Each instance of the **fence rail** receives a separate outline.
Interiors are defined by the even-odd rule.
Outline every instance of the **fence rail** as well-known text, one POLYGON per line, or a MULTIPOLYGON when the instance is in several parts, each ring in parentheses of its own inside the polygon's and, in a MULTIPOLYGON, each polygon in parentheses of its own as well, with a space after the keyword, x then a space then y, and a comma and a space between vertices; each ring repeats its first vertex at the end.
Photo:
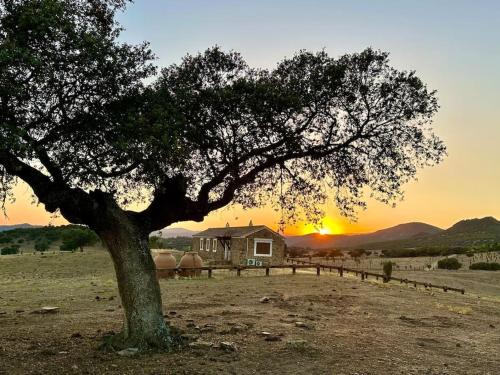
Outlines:
POLYGON ((265 270, 266 276, 270 276, 270 269, 291 269, 294 275, 297 269, 315 269, 317 277, 321 275, 321 270, 336 270, 339 276, 343 277, 344 272, 351 273, 361 277, 361 280, 366 280, 369 276, 374 277, 378 280, 380 278, 387 281, 398 281, 402 283, 413 285, 417 288, 417 284, 426 288, 432 288, 441 289, 445 292, 450 291, 458 292, 465 295, 465 289, 451 287, 424 282, 394 277, 387 278, 382 274, 339 266, 312 262, 293 258, 287 258, 286 261, 292 264, 279 265, 257 266, 226 265, 197 267, 193 268, 181 268, 179 267, 171 269, 157 269, 157 271, 171 271, 180 274, 186 272, 207 271, 210 279, 214 270, 232 270, 237 272, 237 276, 241 276, 241 272, 245 270, 265 270))
POLYGON ((354 273, 356 276, 360 275, 362 280, 367 279, 369 275, 376 278, 376 279, 380 278, 385 279, 388 281, 398 281, 402 283, 414 285, 415 288, 418 285, 423 286, 426 288, 432 288, 441 289, 445 292, 450 291, 458 292, 465 295, 465 289, 461 288, 456 288, 442 285, 438 285, 426 282, 411 280, 404 278, 390 277, 386 278, 385 275, 361 270, 348 268, 341 266, 321 264, 292 258, 287 258, 287 261, 292 263, 297 263, 297 265, 302 265, 306 264, 311 265, 316 265, 323 269, 336 269, 342 278, 344 272, 354 273))

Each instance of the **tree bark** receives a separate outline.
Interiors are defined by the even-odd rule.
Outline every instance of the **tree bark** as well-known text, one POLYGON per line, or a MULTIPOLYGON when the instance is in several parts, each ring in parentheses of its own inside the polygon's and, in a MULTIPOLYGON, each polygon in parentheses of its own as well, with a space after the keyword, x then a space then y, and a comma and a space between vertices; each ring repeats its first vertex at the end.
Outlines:
POLYGON ((126 212, 116 208, 112 214, 112 224, 105 229, 96 230, 103 242, 107 247, 113 260, 120 295, 125 317, 122 332, 111 339, 109 343, 113 349, 118 349, 130 347, 135 347, 142 350, 153 349, 171 349, 173 341, 169 328, 163 318, 161 294, 159 284, 156 275, 155 266, 150 251, 148 241, 149 234, 144 232, 127 216, 126 212))

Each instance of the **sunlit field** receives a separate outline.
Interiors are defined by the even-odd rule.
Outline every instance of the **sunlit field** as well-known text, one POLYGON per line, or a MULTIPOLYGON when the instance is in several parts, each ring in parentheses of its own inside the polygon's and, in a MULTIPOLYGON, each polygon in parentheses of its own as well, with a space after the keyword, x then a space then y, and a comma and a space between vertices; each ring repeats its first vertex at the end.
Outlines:
POLYGON ((319 278, 311 271, 299 271, 293 276, 290 270, 271 271, 271 277, 265 277, 263 271, 242 272, 242 277, 236 277, 235 272, 216 271, 213 279, 207 279, 206 274, 199 279, 161 280, 165 316, 172 326, 182 330, 189 339, 203 343, 197 347, 190 346, 171 354, 140 355, 128 358, 98 350, 101 339, 107 332, 121 330, 122 313, 112 265, 107 252, 94 249, 85 252, 40 255, 0 256, 0 374, 52 374, 56 373, 121 374, 245 374, 265 373, 288 374, 355 374, 494 374, 499 367, 500 300, 492 297, 498 296, 499 272, 439 271, 426 272, 433 277, 448 277, 449 284, 459 278, 478 285, 482 283, 493 292, 482 295, 480 288, 464 295, 419 289, 394 283, 382 284, 372 280, 362 282, 352 276, 342 278, 324 271, 319 278), (55 306, 61 309, 55 314, 32 314, 43 306, 55 306), (234 344, 236 351, 227 351, 217 347, 222 341, 234 344), (261 297, 269 297, 268 303, 260 303, 261 297))

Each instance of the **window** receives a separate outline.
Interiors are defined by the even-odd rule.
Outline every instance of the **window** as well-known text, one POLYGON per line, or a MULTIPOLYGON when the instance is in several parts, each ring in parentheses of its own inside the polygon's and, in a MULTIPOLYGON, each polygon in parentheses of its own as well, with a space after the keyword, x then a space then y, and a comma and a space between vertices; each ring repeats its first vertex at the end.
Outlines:
POLYGON ((206 241, 206 251, 210 251, 210 238, 207 238, 206 241))
POLYGON ((217 239, 213 239, 213 243, 212 247, 214 253, 215 252, 217 251, 217 239))
POLYGON ((200 238, 200 250, 204 250, 204 239, 202 238, 200 238))
POLYGON ((269 257, 273 256, 272 255, 272 239, 265 239, 255 238, 254 241, 254 256, 269 257))

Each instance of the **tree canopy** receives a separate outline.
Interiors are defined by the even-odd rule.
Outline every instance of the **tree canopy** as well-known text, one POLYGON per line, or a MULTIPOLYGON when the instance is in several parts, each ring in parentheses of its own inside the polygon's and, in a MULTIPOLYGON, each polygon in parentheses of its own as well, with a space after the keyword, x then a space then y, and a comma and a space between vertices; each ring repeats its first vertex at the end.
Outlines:
POLYGON ((121 28, 114 20, 115 13, 125 6, 125 0, 0 0, 0 198, 6 199, 15 177, 26 181, 49 212, 60 211, 69 221, 98 227, 103 219, 96 214, 104 199, 112 199, 126 209, 133 202, 146 203, 144 211, 128 213, 147 232, 160 229, 177 221, 188 220, 201 221, 209 212, 234 202, 252 208, 270 201, 284 210, 286 221, 294 220, 300 207, 312 220, 325 200, 332 198, 344 214, 354 216, 356 207, 363 207, 367 190, 382 202, 390 202, 402 195, 402 185, 414 177, 418 168, 440 162, 446 148, 429 127, 438 107, 436 97, 413 72, 398 70, 389 66, 389 54, 369 48, 361 52, 332 58, 324 50, 317 53, 301 51, 269 70, 249 67, 240 54, 215 47, 196 55, 188 55, 181 62, 157 71, 152 63, 154 58, 148 44, 132 45, 118 41, 121 28))

